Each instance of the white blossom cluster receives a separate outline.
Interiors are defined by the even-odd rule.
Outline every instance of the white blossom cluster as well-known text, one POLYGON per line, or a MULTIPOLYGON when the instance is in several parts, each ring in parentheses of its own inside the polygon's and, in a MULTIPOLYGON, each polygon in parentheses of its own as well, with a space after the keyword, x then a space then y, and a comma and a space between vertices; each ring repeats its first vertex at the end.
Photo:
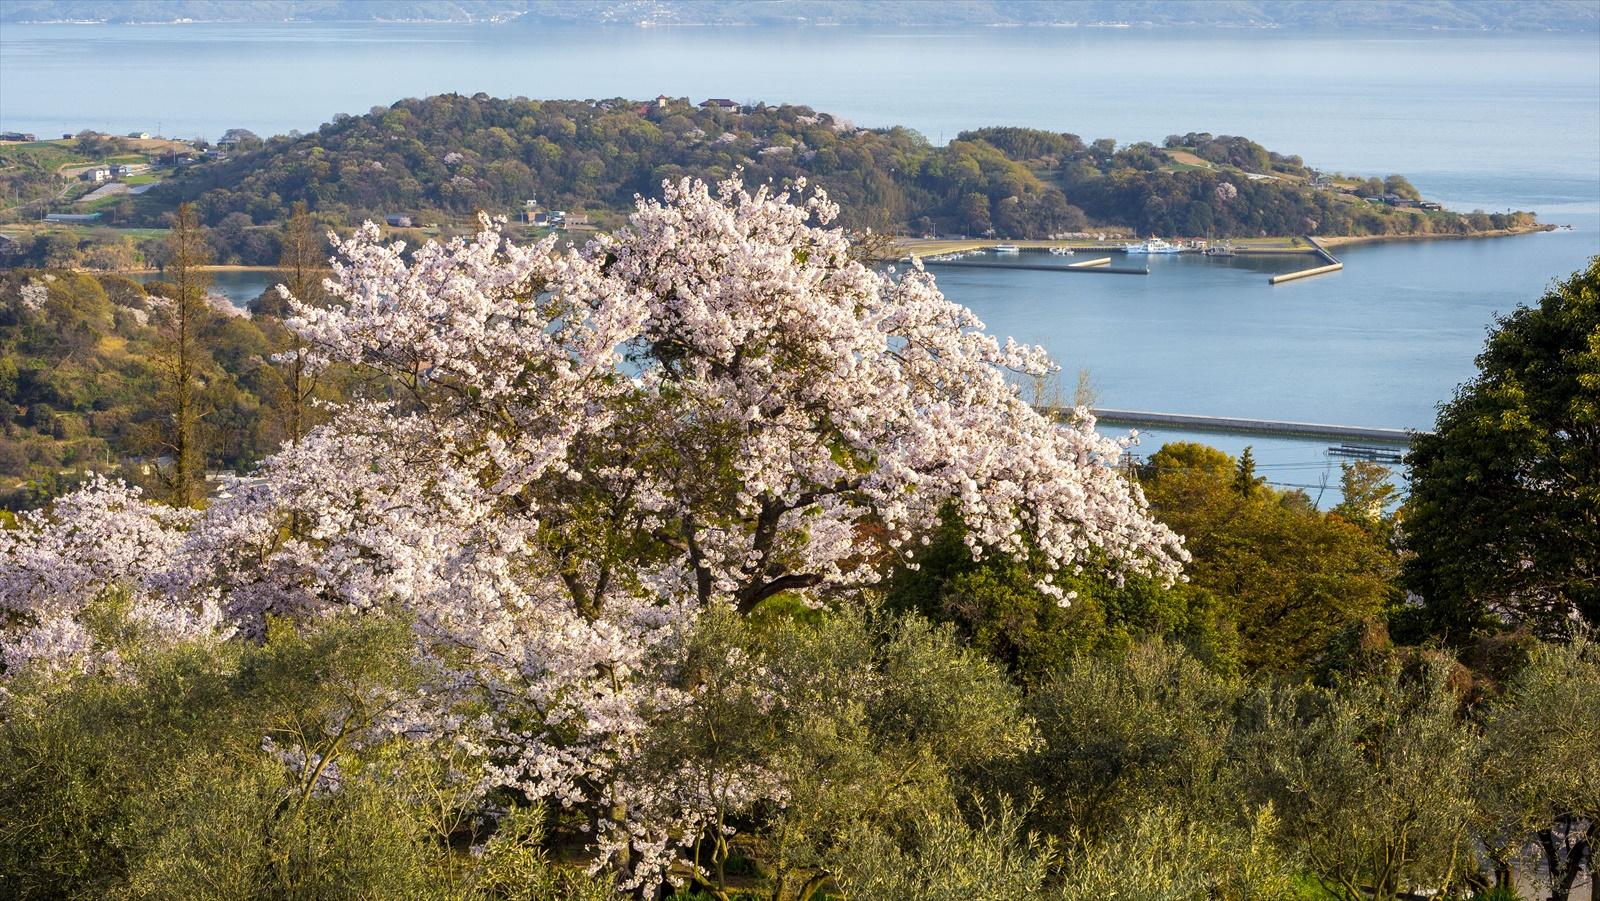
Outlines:
POLYGON ((94 475, 83 488, 58 500, 49 510, 22 513, 18 529, 0 529, 0 663, 8 676, 27 671, 95 668, 116 663, 114 650, 95 647, 83 618, 93 604, 115 591, 127 604, 127 615, 135 623, 169 638, 226 637, 224 619, 213 595, 203 591, 179 596, 164 591, 160 583, 180 564, 181 550, 196 514, 143 500, 138 489, 94 475))
POLYGON ((8 674, 29 666, 89 666, 95 653, 79 614, 94 597, 125 590, 139 616, 173 635, 260 633, 267 615, 310 618, 350 611, 404 611, 446 689, 413 708, 396 732, 460 732, 491 763, 482 783, 598 810, 596 865, 627 852, 636 884, 657 881, 675 850, 706 825, 707 797, 782 800, 784 786, 761 770, 671 784, 628 779, 628 762, 646 740, 646 715, 696 703, 667 678, 699 611, 722 604, 744 611, 781 592, 818 602, 828 592, 873 582, 887 553, 915 566, 916 549, 949 503, 961 514, 973 553, 1035 553, 1057 571, 1100 557, 1120 569, 1174 578, 1186 556, 1177 537, 1150 517, 1139 489, 1115 471, 1120 445, 1097 435, 1088 416, 1062 426, 1031 409, 1006 376, 1046 370, 1043 351, 993 340, 970 312, 944 298, 928 273, 882 274, 853 260, 827 197, 684 180, 638 208, 627 227, 575 249, 509 243, 488 219, 475 239, 426 244, 408 256, 369 223, 338 247, 327 305, 288 300, 313 364, 351 363, 386 376, 392 400, 352 403, 201 512, 167 510, 139 499, 137 491, 99 480, 0 537, 0 635, 8 674), (483 721, 463 730, 456 701, 467 694, 490 701, 483 721))

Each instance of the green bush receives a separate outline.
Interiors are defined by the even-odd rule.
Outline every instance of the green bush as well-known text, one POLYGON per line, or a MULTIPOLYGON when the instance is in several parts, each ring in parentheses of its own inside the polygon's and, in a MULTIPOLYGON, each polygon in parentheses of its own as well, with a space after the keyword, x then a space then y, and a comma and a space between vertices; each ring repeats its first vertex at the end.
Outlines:
POLYGON ((122 655, 121 669, 49 683, 12 684, 5 696, 0 741, 0 895, 13 898, 233 899, 250 898, 507 898, 597 901, 612 894, 603 882, 556 869, 544 856, 537 811, 502 816, 493 837, 475 832, 470 800, 474 762, 450 747, 389 736, 381 726, 388 700, 419 689, 418 674, 408 665, 411 634, 404 622, 340 618, 299 630, 275 623, 265 644, 192 644, 156 651, 141 643, 137 632, 109 615, 101 630, 122 655), (295 758, 328 761, 325 769, 295 766, 295 758), (475 840, 482 845, 478 857, 463 852, 475 840))

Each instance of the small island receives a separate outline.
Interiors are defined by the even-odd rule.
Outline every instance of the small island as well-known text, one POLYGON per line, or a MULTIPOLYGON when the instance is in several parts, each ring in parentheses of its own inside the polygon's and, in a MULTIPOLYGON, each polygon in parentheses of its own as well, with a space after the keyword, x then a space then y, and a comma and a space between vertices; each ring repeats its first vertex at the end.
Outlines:
POLYGON ((163 232, 180 202, 196 204, 220 264, 269 266, 279 258, 278 231, 296 203, 303 203, 324 226, 345 231, 369 218, 414 241, 474 231, 479 211, 508 218, 519 232, 607 228, 619 224, 639 196, 656 196, 664 179, 742 175, 747 183, 784 185, 804 178, 842 205, 844 228, 923 242, 1119 242, 1149 236, 1228 245, 1246 252, 1310 252, 1359 240, 1503 235, 1542 229, 1532 213, 1459 212, 1428 199, 1403 175, 1361 176, 1323 172, 1243 137, 1200 132, 1169 136, 1159 145, 1015 127, 992 127, 963 132, 942 147, 905 127, 866 128, 810 107, 659 96, 651 100, 544 101, 450 94, 400 101, 359 116, 339 115, 315 132, 262 138, 244 129, 231 129, 216 145, 85 132, 52 140, 24 134, 0 145, 0 226, 5 226, 4 259, 11 265, 76 265, 115 270, 158 264, 163 232))

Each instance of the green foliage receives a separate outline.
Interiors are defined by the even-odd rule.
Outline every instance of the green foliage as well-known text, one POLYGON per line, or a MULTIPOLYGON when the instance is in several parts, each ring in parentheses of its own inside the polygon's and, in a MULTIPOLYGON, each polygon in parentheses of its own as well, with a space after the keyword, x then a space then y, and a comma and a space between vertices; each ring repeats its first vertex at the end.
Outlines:
POLYGON ((783 182, 804 176, 842 204, 845 227, 920 233, 934 231, 1036 238, 1088 228, 1090 220, 1165 235, 1197 230, 1218 236, 1313 233, 1350 234, 1472 230, 1466 218, 1448 212, 1427 217, 1351 202, 1292 179, 1251 181, 1232 168, 1304 175, 1297 157, 1276 155, 1242 138, 1204 136, 1200 151, 1228 164, 1215 170, 1173 171, 1168 158, 1151 145, 1092 147, 1075 135, 1018 128, 992 128, 962 133, 942 148, 907 128, 861 129, 805 106, 756 106, 735 112, 701 108, 679 99, 661 107, 618 98, 596 101, 499 100, 481 95, 407 99, 359 116, 341 116, 311 135, 272 138, 259 149, 217 164, 186 168, 141 199, 143 215, 151 221, 181 200, 195 200, 215 230, 217 257, 269 264, 277 255, 261 226, 287 219, 292 202, 305 202, 318 216, 342 225, 398 213, 449 222, 486 210, 519 211, 532 197, 548 208, 610 215, 630 208, 636 195, 655 196, 662 180, 689 175, 717 180, 742 169, 746 182, 783 182), (1235 187, 1231 200, 1217 194, 1223 180, 1235 187))
POLYGON ((1484 719, 1484 748, 1474 783, 1479 803, 1478 834, 1491 859, 1506 867, 1520 855, 1529 835, 1538 835, 1546 876, 1562 898, 1569 892, 1588 853, 1591 861, 1600 837, 1600 744, 1600 646, 1581 634, 1565 644, 1536 643, 1528 662, 1511 681, 1504 695, 1489 707, 1484 719))
POLYGON ((1242 641, 1242 662, 1249 668, 1289 670, 1308 667, 1338 633, 1379 614, 1391 602, 1398 563, 1384 536, 1367 532, 1338 514, 1320 514, 1299 492, 1279 492, 1260 483, 1247 464, 1210 449, 1181 443, 1169 444, 1152 456, 1140 476, 1156 516, 1183 536, 1194 559, 1186 571, 1193 586, 1212 592, 1237 617, 1242 641))
POLYGON ((1107 837, 1076 846, 1067 857, 1061 901, 1282 901, 1293 893, 1293 872, 1275 840, 1279 824, 1269 806, 1258 809, 1241 822, 1221 821, 1203 811, 1173 808, 1160 803, 1130 811, 1130 819, 1107 837))
POLYGON ((1360 460, 1341 464, 1341 503, 1332 511, 1375 537, 1381 537, 1391 532, 1395 521, 1389 510, 1398 503, 1401 496, 1387 467, 1374 462, 1360 460))
MULTIPOLYGON (((145 286, 120 276, 58 271, 14 270, 0 274, 0 449, 0 507, 23 509, 37 506, 72 486, 83 470, 117 471, 131 483, 149 484, 147 460, 165 454, 159 427, 165 414, 157 399, 164 358, 166 305, 158 299, 172 294, 170 285, 157 281, 145 286), (36 311, 22 302, 21 289, 30 282, 47 286, 46 302, 36 311)), ((285 395, 280 371, 265 361, 289 340, 280 322, 272 316, 210 315, 193 343, 200 380, 195 397, 207 467, 240 470, 274 450, 285 435, 285 395)), ((337 372, 321 381, 324 397, 341 393, 337 372)))
POLYGON ((1232 621, 1210 591, 1186 584, 1166 588, 1152 579, 1132 575, 1119 582, 1090 568, 1078 575, 1056 574, 1056 580, 1064 590, 1077 593, 1067 607, 1036 588, 1047 572, 1039 562, 995 554, 974 562, 964 540, 964 527, 954 515, 947 515, 919 556, 918 569, 898 569, 888 583, 886 597, 890 608, 915 611, 935 620, 951 622, 972 645, 1004 664, 1024 686, 1037 685, 1074 656, 1087 651, 1125 649, 1140 640, 1158 636, 1182 642, 1215 669, 1230 670, 1237 663, 1237 635, 1232 621))
MULTIPOLYGON (((1530 837, 1552 842, 1546 869, 1562 881, 1585 860, 1583 828, 1600 814, 1600 762, 1596 762, 1600 659, 1590 641, 1539 645, 1479 718, 1463 710, 1460 673, 1446 657, 1399 652, 1355 658, 1326 686, 1245 682, 1216 674, 1174 643, 1139 643, 1125 653, 1079 654, 1026 698, 986 657, 921 618, 857 608, 797 613, 771 603, 753 617, 711 611, 699 625, 675 678, 698 702, 655 711, 632 779, 691 772, 716 808, 691 856, 703 870, 692 887, 706 898, 847 898, 1236 901, 1391 899, 1423 885, 1463 894, 1483 848, 1508 882, 1530 837), (783 804, 741 802, 740 781, 775 776, 787 790, 783 804)), ((7 684, 0 720, 0 893, 17 898, 405 898, 597 901, 615 896, 607 881, 558 864, 558 849, 575 838, 560 816, 477 794, 478 760, 453 743, 398 738, 384 727, 393 705, 431 687, 411 656, 412 631, 389 618, 342 617, 299 629, 274 621, 261 643, 209 642, 152 650, 147 633, 122 619, 114 596, 90 620, 100 642, 121 655, 115 670, 7 684)))
POLYGON ((637 779, 649 779, 655 768, 680 774, 686 766, 717 800, 711 827, 692 851, 707 874, 705 888, 726 890, 726 863, 734 851, 716 826, 730 822, 756 830, 744 848, 779 891, 815 891, 843 866, 868 867, 859 854, 862 843, 914 853, 924 836, 915 829, 938 818, 943 840, 967 834, 959 805, 963 789, 982 789, 989 774, 1027 750, 1033 740, 1017 690, 994 664, 958 643, 948 628, 938 628, 919 618, 846 608, 817 617, 792 618, 771 609, 753 619, 711 612, 700 625, 680 678, 698 697, 690 715, 667 711, 657 722, 637 779), (751 809, 727 788, 757 773, 777 774, 790 796, 782 809, 751 809))
POLYGON ((1470 788, 1478 736, 1460 716, 1460 702, 1452 687, 1449 662, 1426 658, 1411 667, 1391 665, 1374 674, 1350 680, 1335 690, 1304 686, 1260 687, 1249 693, 1240 712, 1233 754, 1240 763, 1240 777, 1251 795, 1272 803, 1282 822, 1280 839, 1292 852, 1303 856, 1319 879, 1343 898, 1393 899, 1414 885, 1454 886, 1475 869, 1469 830, 1474 809, 1470 788))
MULTIPOLYGON (((259 878, 269 868, 263 838, 279 822, 273 815, 281 800, 299 795, 290 773, 260 749, 263 733, 287 727, 293 714, 312 715, 339 694, 330 685, 353 680, 367 684, 380 679, 370 662, 378 644, 393 652, 399 633, 391 629, 360 632, 336 626, 314 640, 285 637, 256 651, 237 646, 182 647, 170 652, 146 652, 126 643, 125 673, 78 676, 65 684, 24 687, 9 698, 2 733, 5 767, 0 786, 9 815, 0 846, 1 868, 20 897, 52 897, 121 892, 142 896, 141 885, 161 885, 165 880, 217 878, 219 887, 259 878), (301 674, 293 700, 256 680, 238 678, 243 671, 264 666, 281 673, 285 665, 315 656, 318 670, 301 674), (232 846, 252 830, 253 860, 234 856, 247 849, 232 846), (254 876, 223 866, 230 861, 254 876)), ((287 849, 292 860, 300 853, 320 856, 313 844, 328 836, 296 829, 287 849)), ((316 817, 309 794, 294 806, 295 813, 316 817)), ((341 811, 363 822, 359 809, 341 811)))
POLYGON ((1247 445, 1242 452, 1236 467, 1233 483, 1234 490, 1242 497, 1248 498, 1254 495, 1265 483, 1264 477, 1260 477, 1255 474, 1255 465, 1251 447, 1247 445))
POLYGON ((1041 736, 1040 746, 1023 763, 1018 781, 1042 794, 1033 816, 1052 835, 1071 835, 1078 844, 1097 842, 1127 824, 1129 817, 1158 805, 1167 805, 1175 818, 1192 817, 1208 811, 1225 817, 1237 795, 1224 770, 1234 702, 1240 689, 1234 682, 1215 675, 1179 647, 1156 642, 1138 645, 1121 657, 1085 655, 1074 659, 1029 698, 1028 708, 1041 736))
POLYGON ((52 198, 61 187, 56 173, 63 166, 91 163, 92 159, 80 153, 64 142, 41 142, 0 145, 0 197, 6 198, 7 206, 19 206, 52 198))
POLYGON ((408 650, 413 635, 403 622, 373 618, 338 618, 301 630, 276 622, 263 644, 192 644, 154 651, 109 608, 98 626, 123 651, 120 671, 73 677, 64 682, 11 684, 0 723, 0 892, 14 898, 508 898, 598 901, 611 895, 604 883, 555 868, 546 857, 537 809, 502 815, 492 837, 483 834, 470 774, 476 763, 450 742, 422 743, 388 732, 387 714, 422 687, 408 650), (476 859, 461 852, 474 839, 484 843, 476 859))
POLYGON ((993 816, 980 809, 975 826, 958 816, 938 812, 912 820, 896 835, 865 829, 856 830, 843 842, 835 861, 834 882, 846 898, 934 901, 1044 901, 1054 856, 1051 844, 1023 830, 1023 817, 1007 803, 1001 803, 993 816))
POLYGON ((1203 159, 1222 165, 1234 167, 1249 172, 1266 174, 1276 168, 1292 174, 1304 175, 1308 172, 1299 163, 1297 158, 1287 158, 1268 151, 1260 145, 1245 138, 1225 135, 1215 136, 1208 133, 1190 133, 1183 136, 1169 136, 1164 143, 1167 148, 1186 149, 1203 159))
POLYGON ((1410 623, 1414 630, 1460 642, 1508 617, 1546 634, 1558 634, 1572 618, 1600 626, 1600 450, 1600 256, 1584 269, 1552 287, 1535 307, 1521 307, 1498 322, 1478 360, 1478 375, 1442 407, 1434 433, 1417 436, 1408 459, 1413 487, 1406 514, 1407 584, 1424 602, 1410 623))

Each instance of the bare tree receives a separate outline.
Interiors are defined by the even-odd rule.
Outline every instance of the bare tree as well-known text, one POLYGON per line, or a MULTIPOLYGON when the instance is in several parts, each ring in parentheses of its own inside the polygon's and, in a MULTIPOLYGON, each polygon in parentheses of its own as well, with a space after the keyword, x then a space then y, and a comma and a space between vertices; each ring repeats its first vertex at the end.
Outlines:
MULTIPOLYGON (((296 202, 286 225, 280 261, 284 285, 294 297, 303 303, 318 303, 322 297, 322 280, 326 262, 323 245, 304 202, 296 202)), ((310 427, 311 402, 318 388, 318 374, 308 364, 307 346, 291 331, 286 350, 277 358, 283 381, 279 401, 286 438, 296 445, 310 427)))
POLYGON ((851 232, 850 258, 867 265, 897 259, 899 254, 895 236, 890 229, 876 230, 870 228, 851 232))
POLYGON ((1079 406, 1087 408, 1092 408, 1098 400, 1099 388, 1094 384, 1090 371, 1086 368, 1081 368, 1078 372, 1077 382, 1074 393, 1073 403, 1075 407, 1079 406))
POLYGON ((157 468, 157 475, 169 502, 175 506, 194 506, 202 499, 205 474, 205 456, 200 427, 204 414, 198 392, 203 383, 202 369, 204 354, 199 342, 200 333, 211 313, 206 295, 210 277, 202 268, 209 259, 205 237, 192 204, 180 205, 167 240, 166 281, 170 284, 168 302, 161 320, 162 343, 154 358, 162 386, 158 399, 163 415, 159 430, 158 446, 172 459, 169 465, 157 468))

